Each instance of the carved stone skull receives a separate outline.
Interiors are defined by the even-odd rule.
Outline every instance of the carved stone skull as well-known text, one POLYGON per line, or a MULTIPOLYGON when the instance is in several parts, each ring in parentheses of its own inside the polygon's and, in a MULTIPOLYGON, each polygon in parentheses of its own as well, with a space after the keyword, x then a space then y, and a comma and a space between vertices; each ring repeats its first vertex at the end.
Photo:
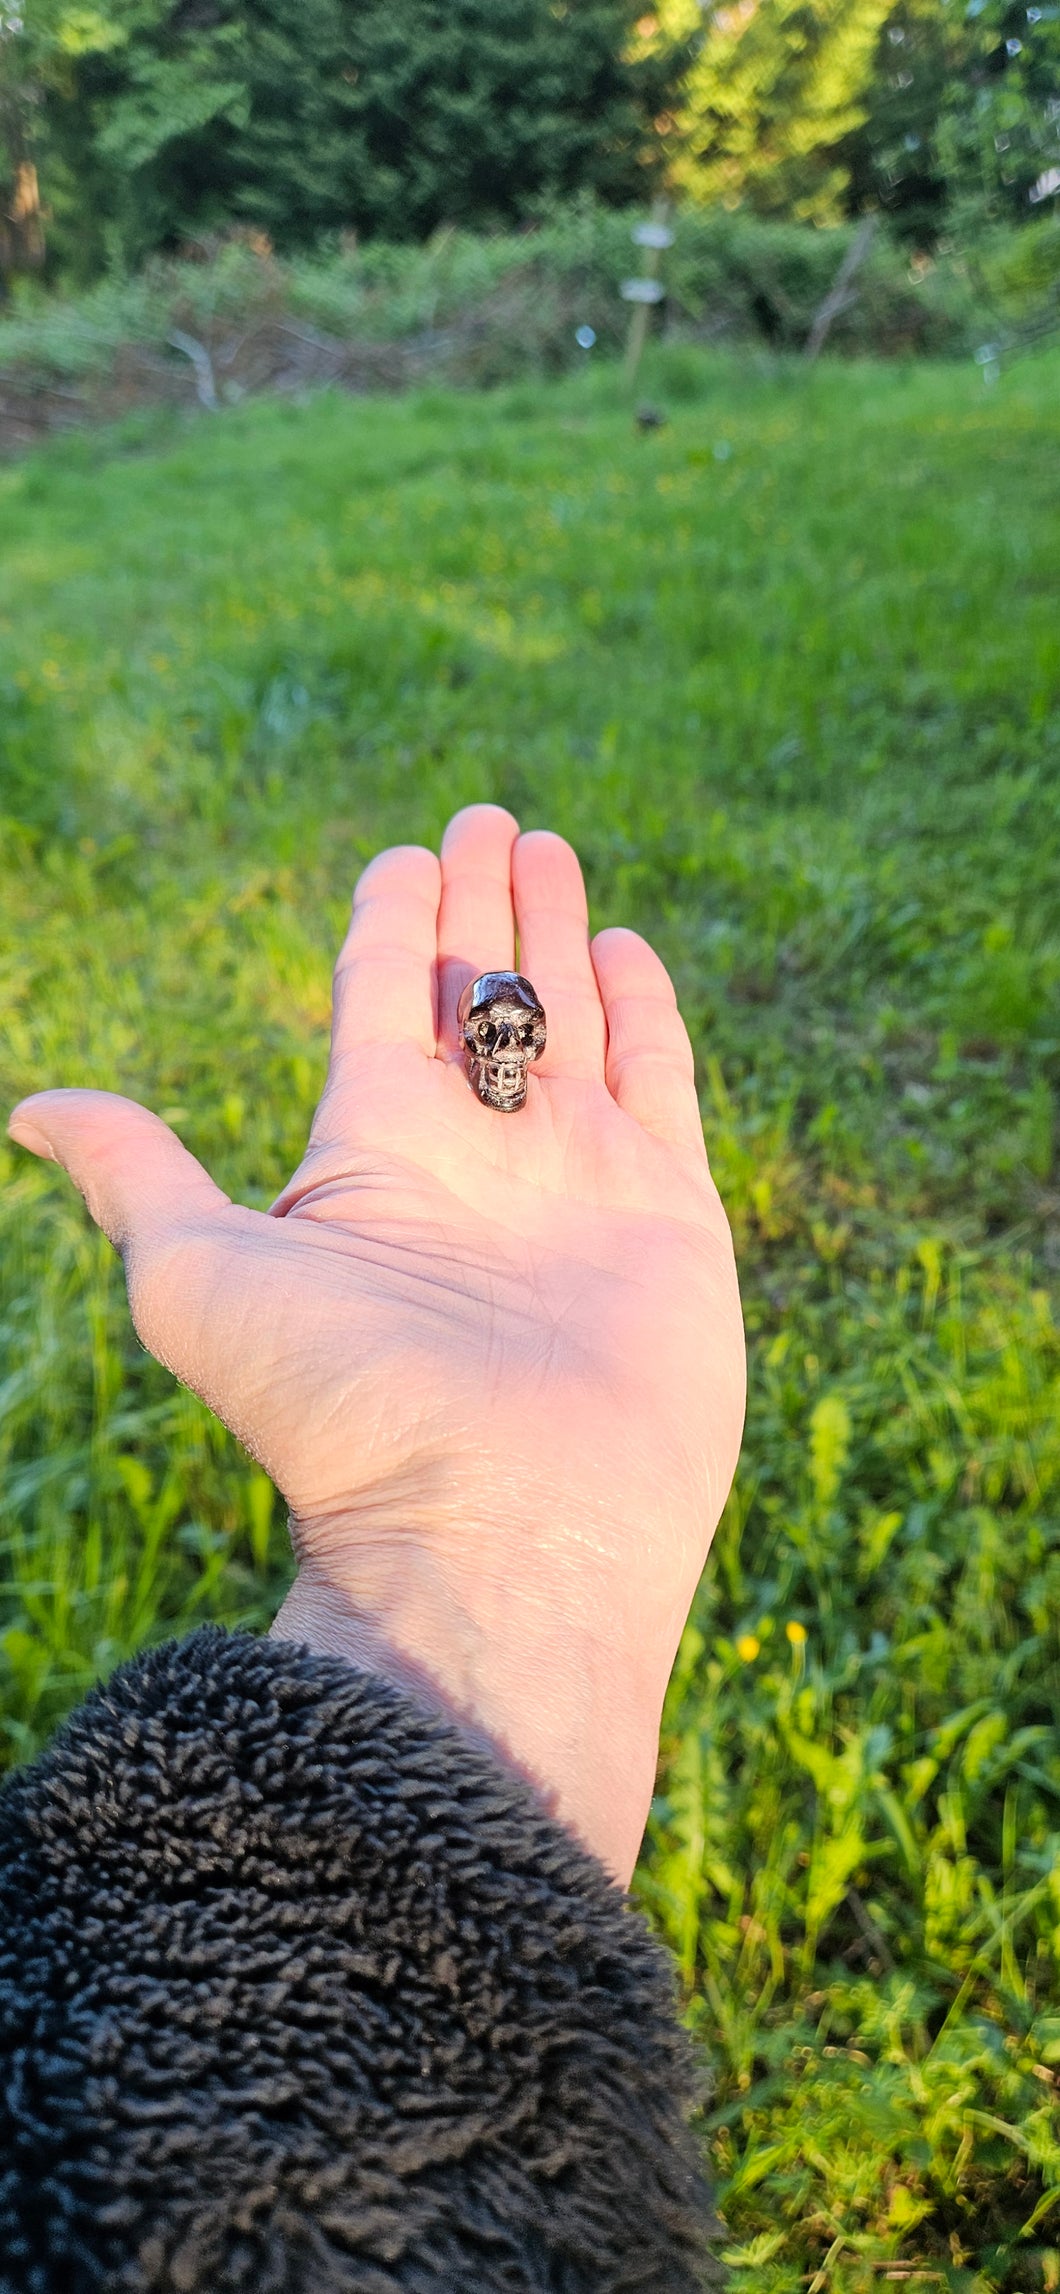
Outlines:
POLYGON ((469 1082, 483 1102, 500 1111, 516 1111, 526 1102, 528 1066, 543 1053, 546 1041, 546 1015, 529 981, 513 972, 483 974, 464 989, 457 1009, 469 1082))

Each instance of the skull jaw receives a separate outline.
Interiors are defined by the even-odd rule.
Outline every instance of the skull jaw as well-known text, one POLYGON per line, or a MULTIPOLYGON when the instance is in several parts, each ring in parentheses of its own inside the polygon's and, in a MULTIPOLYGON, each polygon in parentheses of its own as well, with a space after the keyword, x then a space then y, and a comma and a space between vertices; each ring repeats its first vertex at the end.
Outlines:
POLYGON ((527 1097, 528 1061, 476 1060, 469 1062, 469 1082, 483 1102, 498 1111, 507 1112, 516 1111, 524 1105, 527 1097))

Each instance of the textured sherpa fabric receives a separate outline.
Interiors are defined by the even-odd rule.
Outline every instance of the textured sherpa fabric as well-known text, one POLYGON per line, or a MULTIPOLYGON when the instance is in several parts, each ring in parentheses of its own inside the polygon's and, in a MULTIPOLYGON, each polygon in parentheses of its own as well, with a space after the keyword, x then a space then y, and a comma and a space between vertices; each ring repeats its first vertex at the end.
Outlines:
POLYGON ((597 1864, 492 1757, 382 1679, 290 1645, 209 1628, 138 1658, 92 1694, 44 1755, 0 1794, 0 2294, 451 2294, 688 2294, 702 2284, 704 2201, 685 2124, 693 2084, 665 1964, 640 1919, 597 1864))

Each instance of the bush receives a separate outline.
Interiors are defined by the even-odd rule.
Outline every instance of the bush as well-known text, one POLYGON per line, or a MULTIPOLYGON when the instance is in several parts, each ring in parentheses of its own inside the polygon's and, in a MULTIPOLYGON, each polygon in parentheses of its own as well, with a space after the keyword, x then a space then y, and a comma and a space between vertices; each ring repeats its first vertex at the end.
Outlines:
MULTIPOLYGON (((479 385, 562 371, 580 360, 574 330, 588 324, 605 352, 621 348, 629 320, 619 285, 640 260, 629 235, 636 211, 611 211, 584 200, 553 210, 524 232, 484 235, 445 228, 423 245, 337 236, 315 254, 281 258, 260 234, 244 233, 206 243, 180 259, 153 259, 135 276, 110 276, 79 297, 57 297, 27 287, 0 326, 0 433, 10 445, 93 412, 113 416, 146 401, 193 401, 203 377, 181 335, 206 352, 213 393, 222 402, 261 388, 302 389, 328 384, 359 390, 398 387, 430 377, 479 385)), ((668 342, 752 343, 783 353, 800 350, 850 243, 851 230, 777 224, 720 209, 679 213, 666 266, 667 299, 658 325, 668 342)), ((854 354, 963 354, 999 332, 999 318, 989 281, 946 259, 913 269, 905 252, 881 234, 833 325, 829 347, 854 354)), ((997 240, 995 268, 1017 255, 1025 270, 1032 247, 1053 235, 1046 227, 997 240)))

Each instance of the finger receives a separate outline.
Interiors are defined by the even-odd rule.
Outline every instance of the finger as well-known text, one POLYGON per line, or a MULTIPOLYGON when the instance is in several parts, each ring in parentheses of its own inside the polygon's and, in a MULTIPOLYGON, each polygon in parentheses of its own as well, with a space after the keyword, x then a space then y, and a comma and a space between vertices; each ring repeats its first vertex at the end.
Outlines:
POLYGON ((592 956, 607 1022, 606 1082, 618 1105, 653 1135, 671 1146, 704 1154, 702 1125, 695 1088, 693 1055, 668 973, 650 945, 632 931, 617 927, 598 934, 592 945, 592 956))
POLYGON ((457 1004, 464 985, 483 972, 514 968, 514 926, 511 885, 512 848, 518 833, 518 823, 501 807, 483 804, 467 807, 452 818, 444 834, 441 850, 441 890, 437 934, 439 998, 438 1048, 453 1057, 457 1048, 457 1004))
POLYGON ((529 979, 545 1009, 548 1033, 540 1073, 603 1078, 606 1030, 599 986, 590 953, 587 904, 581 868, 574 850, 561 837, 546 831, 532 831, 519 837, 512 852, 512 882, 519 943, 519 970, 529 979))
POLYGON ((407 845, 383 851, 365 868, 356 886, 351 922, 335 968, 332 1028, 332 1065, 364 1043, 412 1041, 431 1057, 436 1049, 435 975, 438 912, 441 876, 437 856, 425 848, 407 845))
POLYGON ((65 1089, 36 1094, 18 1104, 9 1121, 9 1135, 30 1151, 60 1163, 82 1195, 93 1218, 123 1255, 135 1326, 144 1345, 196 1391, 204 1392, 204 1327, 217 1319, 203 1314, 204 1295, 229 1222, 236 1216, 228 1199, 165 1123, 147 1109, 121 1096, 90 1090, 65 1089))
POLYGON ((229 1200, 164 1122, 139 1104, 118 1095, 93 1090, 61 1089, 32 1095, 18 1104, 9 1121, 9 1136, 32 1152, 60 1163, 81 1193, 94 1220, 123 1253, 137 1240, 150 1238, 183 1221, 200 1219, 225 1209, 229 1200))

